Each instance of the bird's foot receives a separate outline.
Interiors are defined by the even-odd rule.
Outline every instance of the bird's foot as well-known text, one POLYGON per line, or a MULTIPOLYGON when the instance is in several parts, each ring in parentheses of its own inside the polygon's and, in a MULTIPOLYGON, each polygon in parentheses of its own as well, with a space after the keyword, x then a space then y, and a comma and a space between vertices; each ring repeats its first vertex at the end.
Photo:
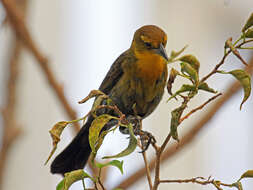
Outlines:
MULTIPOLYGON (((140 129, 141 127, 141 118, 137 116, 130 115, 126 118, 128 122, 132 124, 133 128, 134 134, 137 135, 135 131, 140 129)), ((129 134, 129 129, 126 127, 122 126, 121 125, 119 129, 122 134, 129 134)))
POLYGON ((137 135, 141 136, 140 137, 140 139, 142 147, 142 151, 139 153, 141 153, 145 152, 148 148, 150 144, 155 144, 156 142, 156 140, 154 136, 149 132, 141 130, 138 130, 137 135))
MULTIPOLYGON (((141 124, 142 120, 141 117, 137 116, 134 116, 130 115, 127 117, 127 121, 133 125, 133 129, 134 135, 139 136, 140 138, 141 143, 142 147, 142 151, 139 153, 141 153, 145 152, 148 148, 150 144, 155 144, 156 142, 156 140, 153 135, 149 132, 145 131, 140 128, 142 128, 141 124)), ((119 129, 121 133, 125 134, 129 134, 129 129, 127 127, 119 126, 121 127, 119 129)))

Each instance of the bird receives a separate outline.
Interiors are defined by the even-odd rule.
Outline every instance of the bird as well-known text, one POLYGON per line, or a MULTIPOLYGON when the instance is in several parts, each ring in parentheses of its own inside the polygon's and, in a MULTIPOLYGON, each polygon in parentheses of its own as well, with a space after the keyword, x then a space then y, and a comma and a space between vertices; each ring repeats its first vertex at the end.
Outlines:
MULTIPOLYGON (((128 116, 136 115, 142 119, 146 118, 155 110, 162 98, 166 84, 168 73, 167 62, 168 64, 168 57, 165 49, 167 41, 167 35, 162 29, 155 25, 144 25, 135 31, 130 48, 124 52, 114 61, 99 88, 100 92, 101 91, 109 97, 122 113, 128 116)), ((51 165, 51 174, 63 174, 75 170, 84 168, 91 152, 91 148, 89 144, 89 128, 94 119, 95 118, 91 115, 72 141, 53 161, 51 165)), ((111 127, 109 123, 107 128, 111 127)))

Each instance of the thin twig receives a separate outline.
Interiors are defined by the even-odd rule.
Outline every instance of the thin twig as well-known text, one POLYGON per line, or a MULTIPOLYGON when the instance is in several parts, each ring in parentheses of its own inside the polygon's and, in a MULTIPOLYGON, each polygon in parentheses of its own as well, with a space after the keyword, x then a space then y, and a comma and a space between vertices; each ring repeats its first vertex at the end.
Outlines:
MULTIPOLYGON (((153 186, 152 183, 151 174, 150 170, 149 165, 146 154, 146 152, 147 151, 142 151, 142 154, 144 161, 146 172, 146 174, 150 190, 152 190, 153 186)), ((142 121, 140 121, 140 130, 142 130, 142 121)), ((144 150, 144 147, 140 145, 138 146, 140 146, 142 150, 144 150)))
POLYGON ((217 190, 222 190, 222 188, 220 186, 232 187, 232 184, 228 184, 222 183, 219 181, 212 179, 210 179, 210 177, 207 179, 206 179, 203 177, 197 177, 189 179, 184 179, 168 180, 160 180, 160 183, 194 183, 202 185, 210 185, 210 184, 214 186, 217 190))
POLYGON ((142 151, 142 154, 144 161, 146 172, 146 174, 150 190, 152 190, 152 183, 151 174, 148 161, 147 158, 145 150, 143 153, 142 151))
MULTIPOLYGON (((155 176, 153 190, 157 190, 159 184, 160 178, 160 169, 161 157, 166 147, 172 136, 170 132, 165 139, 160 148, 156 149, 156 157, 155 172, 155 176)), ((178 112, 180 118, 182 114, 185 109, 186 109, 187 105, 191 99, 192 97, 193 99, 194 95, 190 95, 186 97, 182 97, 184 98, 184 100, 179 108, 176 109, 181 111, 178 112)))
POLYGON ((156 190, 159 184, 160 178, 160 169, 161 157, 164 150, 171 137, 171 134, 169 133, 163 143, 161 147, 157 147, 159 146, 154 147, 156 151, 156 155, 155 168, 155 176, 153 189, 156 190))
POLYGON ((155 175, 154 184, 152 190, 156 190, 159 184, 160 178, 160 171, 161 155, 161 148, 158 148, 156 152, 155 167, 155 175))
POLYGON ((223 94, 221 93, 218 94, 212 97, 205 102, 203 104, 192 110, 187 114, 183 117, 181 118, 179 122, 181 123, 190 116, 197 111, 200 110, 206 105, 221 95, 223 94))
MULTIPOLYGON (((161 157, 161 163, 170 159, 186 147, 191 143, 192 143, 195 138, 199 133, 213 117, 219 109, 241 89, 241 86, 238 81, 236 81, 229 86, 221 98, 219 98, 216 102, 206 113, 198 122, 198 123, 191 128, 191 130, 186 133, 181 139, 179 144, 175 143, 167 148, 164 152, 161 157)), ((128 188, 133 185, 138 181, 145 175, 146 171, 145 167, 143 167, 137 171, 119 184, 114 187, 124 188, 122 189, 124 189, 128 188)), ((249 74, 253 74, 253 57, 252 56, 249 66, 245 69, 249 74)), ((149 165, 151 171, 155 168, 156 158, 152 158, 149 165)), ((209 78, 208 76, 206 79, 209 78)))
MULTIPOLYGON (((231 50, 227 51, 229 52, 224 53, 224 55, 221 60, 210 73, 203 77, 200 81, 200 83, 205 81, 214 74, 217 73, 218 70, 225 62, 226 57, 233 51, 231 50)), ((249 40, 242 41, 239 45, 238 45, 234 48, 242 48, 240 47, 248 43, 253 42, 253 39, 249 40)))
POLYGON ((98 181, 97 179, 98 183, 102 189, 103 190, 105 190, 105 188, 101 180, 101 172, 102 170, 100 168, 99 172, 98 179, 97 177, 98 181))

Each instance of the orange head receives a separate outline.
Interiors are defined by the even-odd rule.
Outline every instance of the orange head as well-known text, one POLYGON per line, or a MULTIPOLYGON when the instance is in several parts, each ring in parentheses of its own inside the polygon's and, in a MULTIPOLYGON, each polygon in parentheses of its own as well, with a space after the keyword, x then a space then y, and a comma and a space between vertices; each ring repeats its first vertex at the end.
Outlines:
POLYGON ((161 29, 158 27, 154 25, 147 25, 140 28, 135 32, 133 40, 131 47, 131 49, 137 56, 138 57, 147 54, 157 54, 168 60, 168 58, 165 49, 164 49, 166 45, 167 41, 167 36, 165 32, 161 29))

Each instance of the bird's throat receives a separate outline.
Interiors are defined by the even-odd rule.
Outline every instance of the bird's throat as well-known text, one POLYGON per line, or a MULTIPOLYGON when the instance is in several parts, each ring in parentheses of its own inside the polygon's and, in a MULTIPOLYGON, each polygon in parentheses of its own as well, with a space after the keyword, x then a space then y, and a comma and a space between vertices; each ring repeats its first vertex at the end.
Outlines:
POLYGON ((146 81, 144 82, 152 83, 159 79, 167 69, 166 62, 163 57, 160 56, 156 54, 144 53, 143 54, 139 54, 139 56, 137 56, 138 61, 137 62, 137 72, 136 74, 144 80, 146 81))

